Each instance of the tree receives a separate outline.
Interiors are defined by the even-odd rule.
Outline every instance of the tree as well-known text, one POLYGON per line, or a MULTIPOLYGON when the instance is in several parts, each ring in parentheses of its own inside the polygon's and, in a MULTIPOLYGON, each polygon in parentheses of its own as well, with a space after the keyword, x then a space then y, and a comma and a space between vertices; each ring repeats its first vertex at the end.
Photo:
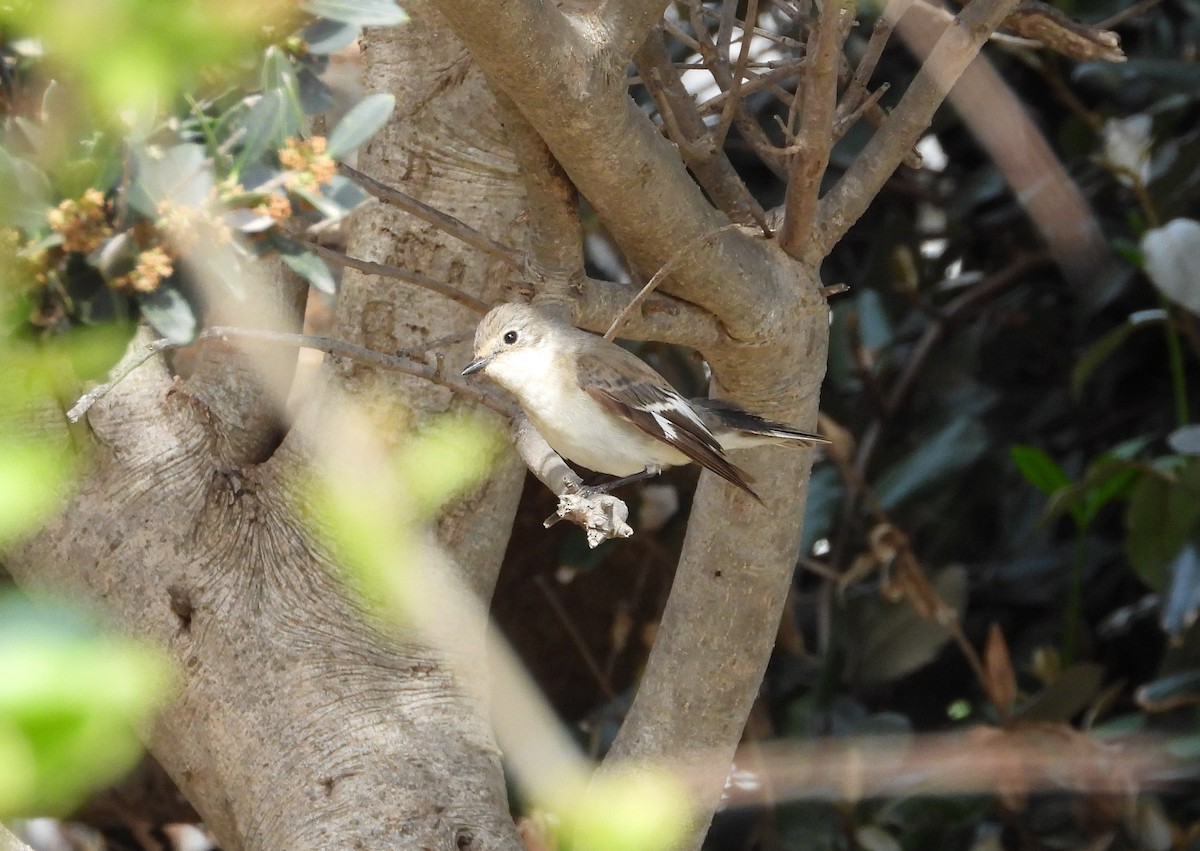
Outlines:
MULTIPOLYGON (((829 330, 820 267, 931 124, 942 99, 995 29, 1005 23, 1059 48, 1112 55, 1107 36, 1036 10, 1017 14, 1014 0, 975 0, 953 19, 890 2, 856 64, 842 56, 855 11, 843 2, 805 10, 782 4, 762 26, 796 23, 805 59, 784 67, 799 79, 783 142, 776 145, 748 106, 755 93, 773 91, 773 69, 749 74, 747 51, 731 51, 732 30, 761 13, 729 3, 718 16, 694 3, 663 22, 664 5, 608 0, 591 9, 548 9, 534 2, 409 3, 404 27, 367 29, 361 42, 369 89, 395 96, 395 113, 357 160, 364 184, 409 209, 376 203, 354 216, 344 252, 316 251, 346 265, 330 334, 336 341, 307 402, 290 422, 281 413, 296 368, 292 350, 271 341, 300 331, 307 284, 288 269, 321 276, 307 261, 273 264, 270 278, 249 283, 251 310, 214 295, 220 275, 194 268, 207 326, 238 327, 203 339, 185 378, 160 354, 139 363, 152 333, 140 331, 115 382, 87 411, 94 461, 55 520, 11 550, 5 563, 22 586, 66 590, 99 606, 122 629, 169 651, 181 671, 180 695, 159 717, 148 745, 226 849, 336 847, 519 848, 477 667, 482 627, 461 595, 417 598, 399 621, 383 622, 364 601, 383 586, 347 584, 339 563, 356 558, 345 530, 370 532, 297 483, 314 468, 336 464, 334 494, 369 513, 345 487, 377 489, 418 517, 409 492, 372 480, 396 435, 448 411, 502 402, 451 377, 481 306, 531 291, 537 303, 599 333, 640 296, 635 285, 596 280, 585 273, 579 195, 614 240, 635 278, 657 285, 622 322, 620 336, 693 346, 711 367, 715 393, 802 428, 814 426, 829 330), (929 57, 889 113, 867 87, 893 25, 929 57), (770 212, 748 191, 723 145, 733 132, 787 182, 782 206, 770 212), (680 84, 670 50, 678 42, 695 49, 724 93, 711 127, 680 84), (353 346, 383 354, 428 346, 445 359, 384 373, 354 358, 353 346), (864 117, 880 126, 836 179, 828 173, 835 142, 864 117), (657 125, 630 95, 630 61, 662 119, 657 125), (423 211, 388 185, 454 219, 423 211)), ((811 454, 771 448, 739 460, 755 478, 766 508, 705 475, 697 492, 672 592, 637 695, 600 772, 606 776, 629 764, 704 765, 693 777, 684 847, 702 841, 769 658, 798 557, 811 454)), ((397 535, 409 573, 440 569, 485 603, 491 595, 512 524, 524 467, 506 453, 481 485, 444 508, 432 523, 438 546, 417 530, 397 535)), ((1065 277, 1093 279, 1108 257, 1087 206, 1063 179, 1053 213, 1030 210, 1065 277)), ((519 444, 526 463, 556 490, 562 471, 527 430, 519 444)), ((503 683, 494 715, 507 755, 520 764, 519 739, 504 737, 517 712, 503 683)), ((1052 157, 1033 137, 1039 177, 1059 177, 1052 157)), ((274 114, 270 105, 247 122, 248 138, 274 114)), ((987 65, 975 65, 968 80, 986 87, 987 65)))

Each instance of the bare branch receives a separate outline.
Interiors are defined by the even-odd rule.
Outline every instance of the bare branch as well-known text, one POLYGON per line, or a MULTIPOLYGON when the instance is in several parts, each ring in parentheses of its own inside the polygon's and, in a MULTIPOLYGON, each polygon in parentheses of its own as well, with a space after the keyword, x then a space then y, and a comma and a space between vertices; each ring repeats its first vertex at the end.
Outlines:
POLYGON ((489 237, 456 218, 397 190, 344 163, 338 163, 338 171, 376 198, 400 209, 489 255, 496 257, 515 269, 521 269, 521 255, 515 250, 489 237))
POLYGON ((517 415, 514 428, 516 449, 530 471, 560 500, 556 514, 547 519, 544 524, 548 528, 564 518, 586 530, 589 547, 594 548, 606 539, 631 537, 634 532, 627 522, 628 510, 624 502, 611 494, 589 495, 581 492, 583 481, 549 445, 523 415, 517 415))
POLYGON ((1024 0, 1019 9, 1005 20, 1004 25, 1019 34, 1059 53, 1082 61, 1102 61, 1123 62, 1126 58, 1120 47, 1120 39, 1117 34, 1108 30, 1079 23, 1052 6, 1039 0, 1024 0))
MULTIPOLYGON (((650 339, 704 350, 717 345, 727 338, 716 317, 711 313, 693 304, 653 291, 640 304, 640 310, 628 314, 623 322, 622 336, 627 339, 650 339)), ((610 327, 613 319, 638 296, 638 290, 631 285, 588 278, 583 283, 583 288, 575 304, 575 321, 580 327, 600 334, 610 327)))
POLYGON ((788 184, 783 225, 779 237, 781 247, 792 257, 801 257, 812 233, 822 180, 827 166, 833 138, 833 121, 836 110, 839 56, 842 38, 852 20, 853 6, 843 2, 827 2, 823 8, 818 26, 810 34, 802 86, 804 107, 796 140, 795 171, 788 184))
POLYGON ((314 243, 305 244, 324 260, 338 265, 355 269, 365 273, 402 281, 422 287, 444 296, 479 314, 484 314, 491 308, 488 304, 443 282, 394 266, 356 258, 339 251, 314 243))
MULTIPOLYGON (((735 97, 736 111, 735 123, 741 135, 765 164, 783 180, 787 180, 787 158, 775 147, 754 118, 746 114, 742 104, 735 97)), ((691 16, 697 39, 697 49, 718 85, 727 96, 731 94, 732 80, 726 65, 721 59, 718 51, 703 21, 703 10, 693 7, 691 16)))
POLYGON ((629 315, 655 288, 672 266, 690 252, 696 249, 702 241, 709 239, 725 231, 738 227, 738 224, 731 224, 700 236, 679 248, 614 319, 604 335, 605 339, 610 340, 614 338, 629 315))
MULTIPOLYGON (((662 266, 676 246, 727 224, 725 217, 712 207, 688 174, 675 149, 629 98, 623 75, 607 64, 587 30, 572 26, 560 11, 534 0, 438 0, 437 4, 494 85, 504 89, 517 104, 616 239, 632 266, 646 273, 662 266), (630 187, 639 187, 638 204, 629 204, 630 187)), ((762 299, 772 300, 794 286, 794 271, 782 266, 768 244, 732 230, 704 244, 663 282, 662 290, 701 305, 718 314, 736 340, 768 339, 777 329, 763 322, 762 299)))
MULTIPOLYGON (((508 417, 514 416, 515 407, 496 396, 445 373, 440 360, 433 366, 413 360, 414 356, 436 348, 460 342, 468 338, 468 333, 455 334, 392 354, 375 351, 353 343, 326 337, 226 326, 213 326, 200 332, 194 341, 211 340, 245 339, 300 348, 311 348, 428 380, 453 390, 508 417)), ((71 423, 79 421, 96 402, 110 392, 129 375, 156 355, 183 345, 163 338, 155 340, 127 355, 113 371, 110 379, 82 396, 66 414, 71 423)))
MULTIPOLYGON (((748 0, 739 55, 733 74, 727 100, 723 109, 718 126, 713 135, 713 143, 718 149, 723 146, 736 111, 749 57, 749 52, 753 39, 753 26, 757 16, 758 0, 748 0)), ((736 10, 737 3, 727 0, 726 7, 736 10)))
MULTIPOLYGON (((683 86, 660 35, 656 32, 649 37, 635 58, 645 86, 655 100, 669 136, 679 147, 680 153, 695 177, 717 206, 735 221, 747 224, 756 223, 770 236, 765 223, 765 213, 747 189, 720 145, 712 136, 696 108, 694 100, 683 86)), ((731 97, 726 104, 733 104, 736 99, 731 97)))
POLYGON ((868 205, 928 126, 947 93, 979 51, 991 32, 1016 8, 1021 0, 974 0, 943 33, 894 111, 837 184, 819 203, 816 231, 805 256, 809 262, 818 263, 862 215, 868 205))

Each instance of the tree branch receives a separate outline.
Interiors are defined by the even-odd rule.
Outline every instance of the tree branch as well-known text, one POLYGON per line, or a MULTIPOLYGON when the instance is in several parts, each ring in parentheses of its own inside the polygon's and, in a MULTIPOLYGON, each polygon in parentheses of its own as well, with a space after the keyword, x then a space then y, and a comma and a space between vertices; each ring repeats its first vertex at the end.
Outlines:
MULTIPOLYGON (((735 221, 745 224, 757 223, 770 236, 765 220, 765 212, 749 192, 719 143, 714 140, 698 111, 694 100, 683 86, 660 34, 655 31, 645 42, 634 58, 644 85, 655 101, 669 136, 678 146, 685 163, 716 205, 735 221)), ((732 96, 725 101, 727 105, 736 104, 737 97, 732 96)))
POLYGON ((320 257, 328 262, 341 266, 355 269, 364 273, 406 282, 422 287, 445 297, 481 315, 487 312, 490 308, 488 304, 456 288, 435 279, 391 265, 360 259, 313 242, 304 243, 320 257))
MULTIPOLYGON (((559 12, 533 0, 438 0, 437 4, 494 84, 505 90, 541 136, 578 189, 595 208, 633 266, 647 274, 664 265, 673 247, 727 224, 688 175, 676 151, 629 98, 623 75, 603 57, 597 46, 559 12), (637 204, 630 204, 630 187, 639 187, 637 204)), ((776 333, 783 316, 772 313, 766 323, 760 305, 795 286, 793 272, 777 264, 768 245, 738 232, 727 232, 701 248, 665 281, 661 289, 716 312, 736 340, 766 340, 776 333)))
POLYGON ((790 256, 801 257, 813 230, 822 180, 826 170, 833 141, 833 123, 837 102, 838 68, 842 36, 852 18, 853 6, 837 0, 831 0, 823 6, 819 25, 810 31, 803 81, 803 111, 798 135, 794 144, 796 169, 788 183, 783 225, 779 234, 780 245, 790 256))
POLYGON ((837 184, 820 202, 814 236, 804 255, 809 262, 818 263, 861 216, 910 149, 928 128, 936 111, 953 85, 977 54, 992 32, 1021 0, 974 0, 943 33, 895 109, 837 184))
MULTIPOLYGON (((414 361, 412 357, 438 347, 460 342, 469 334, 455 334, 392 354, 375 351, 356 344, 326 337, 229 326, 213 326, 200 332, 194 341, 243 339, 299 348, 310 348, 427 380, 442 385, 494 410, 504 416, 513 416, 515 410, 512 405, 494 395, 445 373, 440 356, 434 366, 414 361)), ((131 350, 114 369, 110 379, 84 394, 66 414, 70 422, 78 422, 95 403, 107 395, 133 372, 159 353, 185 345, 162 338, 131 350)))
POLYGON ((395 189, 344 163, 338 162, 338 171, 376 198, 440 229, 450 235, 475 248, 501 260, 514 269, 521 269, 521 258, 517 251, 489 237, 456 218, 395 189))

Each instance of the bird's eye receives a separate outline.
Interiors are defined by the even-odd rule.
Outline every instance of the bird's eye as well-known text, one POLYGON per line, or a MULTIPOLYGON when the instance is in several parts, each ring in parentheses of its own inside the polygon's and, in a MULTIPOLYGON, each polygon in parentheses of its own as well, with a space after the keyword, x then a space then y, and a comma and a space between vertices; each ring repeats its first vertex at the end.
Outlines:
POLYGON ((516 343, 518 339, 518 332, 514 330, 510 330, 503 335, 503 342, 508 345, 511 345, 516 343))

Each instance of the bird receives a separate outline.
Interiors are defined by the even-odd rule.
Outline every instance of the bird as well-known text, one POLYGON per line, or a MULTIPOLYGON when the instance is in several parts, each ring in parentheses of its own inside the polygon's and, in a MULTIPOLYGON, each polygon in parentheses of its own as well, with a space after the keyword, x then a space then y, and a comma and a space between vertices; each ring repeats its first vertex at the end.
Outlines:
POLYGON ((462 372, 463 377, 481 372, 513 394, 535 429, 560 456, 596 472, 619 478, 584 490, 590 494, 607 493, 617 487, 660 474, 663 469, 695 462, 762 502, 751 486, 752 477, 726 457, 726 451, 763 445, 828 443, 828 439, 758 416, 729 401, 710 398, 687 399, 647 363, 615 343, 548 316, 524 303, 505 303, 491 309, 479 322, 474 339, 473 359, 462 372))

